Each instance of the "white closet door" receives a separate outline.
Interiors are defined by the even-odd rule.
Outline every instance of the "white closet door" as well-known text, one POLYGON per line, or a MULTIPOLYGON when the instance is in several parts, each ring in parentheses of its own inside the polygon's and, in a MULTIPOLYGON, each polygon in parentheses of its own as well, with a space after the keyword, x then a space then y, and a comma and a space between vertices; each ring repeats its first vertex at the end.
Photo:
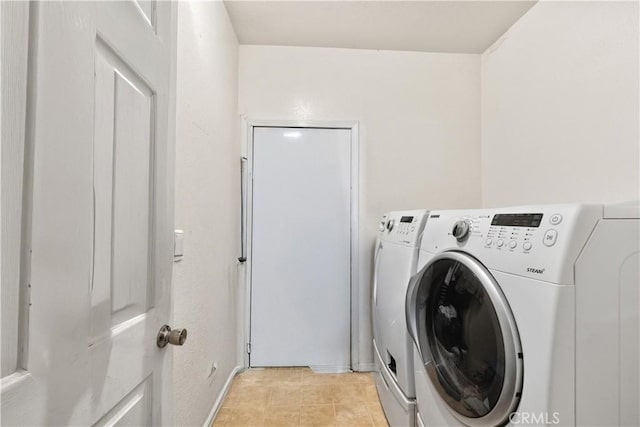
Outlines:
POLYGON ((253 210, 251 328, 251 366, 307 366, 326 371, 341 371, 349 368, 350 354, 350 303, 351 193, 350 184, 351 170, 350 129, 273 128, 257 127, 254 131, 253 158, 253 210))

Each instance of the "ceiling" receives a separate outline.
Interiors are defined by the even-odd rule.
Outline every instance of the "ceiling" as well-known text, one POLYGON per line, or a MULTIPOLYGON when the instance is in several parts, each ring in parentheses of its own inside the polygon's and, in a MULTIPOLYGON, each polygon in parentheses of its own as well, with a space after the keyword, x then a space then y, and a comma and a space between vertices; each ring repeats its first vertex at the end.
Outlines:
POLYGON ((225 4, 240 43, 245 44, 323 47, 459 53, 482 53, 535 4, 535 1, 486 1, 482 0, 466 1, 457 0, 443 1, 434 0, 412 1, 322 1, 226 0, 225 4))

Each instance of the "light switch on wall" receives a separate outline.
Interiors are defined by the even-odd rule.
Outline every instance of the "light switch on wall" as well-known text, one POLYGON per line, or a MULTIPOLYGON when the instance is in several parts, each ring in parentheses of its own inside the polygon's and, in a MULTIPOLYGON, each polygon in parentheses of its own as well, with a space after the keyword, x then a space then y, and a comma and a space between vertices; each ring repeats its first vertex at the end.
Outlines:
POLYGON ((183 255, 183 238, 184 234, 183 230, 175 230, 174 233, 174 261, 177 261, 181 259, 183 255))

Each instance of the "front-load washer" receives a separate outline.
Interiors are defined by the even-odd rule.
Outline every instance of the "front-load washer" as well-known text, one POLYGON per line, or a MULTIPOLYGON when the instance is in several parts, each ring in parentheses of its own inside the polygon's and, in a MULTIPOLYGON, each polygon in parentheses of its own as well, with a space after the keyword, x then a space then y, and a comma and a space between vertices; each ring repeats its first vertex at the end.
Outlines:
POLYGON ((425 426, 568 425, 640 425, 640 355, 640 319, 640 206, 636 202, 622 205, 578 205, 534 206, 487 210, 431 212, 419 257, 419 271, 411 280, 407 291, 406 312, 408 326, 414 341, 417 410, 419 419, 425 426))
POLYGON ((377 389, 387 419, 392 426, 415 426, 415 395, 412 342, 406 327, 405 306, 405 299, 408 282, 416 271, 419 245, 428 214, 425 210, 391 212, 384 215, 381 222, 375 250, 372 299, 373 337, 377 389))

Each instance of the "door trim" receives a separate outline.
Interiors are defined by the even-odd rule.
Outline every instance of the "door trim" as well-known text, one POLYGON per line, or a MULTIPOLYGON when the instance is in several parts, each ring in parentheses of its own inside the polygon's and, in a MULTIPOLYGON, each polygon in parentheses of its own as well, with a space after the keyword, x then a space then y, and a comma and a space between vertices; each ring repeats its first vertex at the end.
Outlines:
POLYGON ((359 370, 360 365, 359 354, 359 328, 360 302, 359 261, 359 199, 360 195, 359 186, 359 121, 307 121, 285 120, 255 120, 242 116, 242 156, 247 158, 247 173, 246 208, 245 217, 240 219, 245 230, 247 259, 244 265, 244 278, 240 277, 240 284, 244 281, 244 285, 239 289, 238 310, 241 316, 238 320, 241 339, 239 343, 239 363, 245 370, 250 367, 249 353, 247 347, 251 334, 251 278, 252 262, 253 166, 253 131, 255 127, 310 128, 337 129, 346 129, 351 131, 351 146, 350 150, 351 160, 351 213, 350 228, 351 232, 350 263, 351 276, 350 303, 351 308, 350 319, 350 363, 352 371, 359 370))

